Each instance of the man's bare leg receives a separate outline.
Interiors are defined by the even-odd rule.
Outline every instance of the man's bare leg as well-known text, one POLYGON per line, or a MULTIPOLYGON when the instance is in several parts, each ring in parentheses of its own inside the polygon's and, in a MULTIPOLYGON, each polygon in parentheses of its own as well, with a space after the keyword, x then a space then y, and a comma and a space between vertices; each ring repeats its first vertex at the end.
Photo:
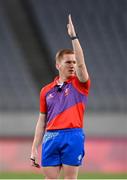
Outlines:
POLYGON ((44 167, 42 168, 43 172, 44 176, 45 174, 45 179, 47 180, 54 179, 58 179, 60 173, 61 167, 62 166, 52 166, 50 167, 44 167))
POLYGON ((64 175, 64 179, 68 180, 69 179, 73 179, 74 180, 75 179, 76 180, 78 175, 79 167, 80 166, 75 166, 63 165, 62 168, 63 166, 64 175))

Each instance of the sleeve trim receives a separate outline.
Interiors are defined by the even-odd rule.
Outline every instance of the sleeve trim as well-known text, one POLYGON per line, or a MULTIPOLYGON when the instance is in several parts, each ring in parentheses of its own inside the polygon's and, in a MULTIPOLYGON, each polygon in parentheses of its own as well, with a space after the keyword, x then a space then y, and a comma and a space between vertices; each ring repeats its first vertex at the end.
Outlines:
POLYGON ((42 114, 48 114, 45 112, 39 112, 42 114))

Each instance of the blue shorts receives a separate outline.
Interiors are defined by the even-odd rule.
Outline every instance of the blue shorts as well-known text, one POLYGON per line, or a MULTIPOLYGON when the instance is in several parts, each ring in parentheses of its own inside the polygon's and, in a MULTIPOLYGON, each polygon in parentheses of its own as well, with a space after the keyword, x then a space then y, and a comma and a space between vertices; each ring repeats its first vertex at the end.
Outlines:
POLYGON ((81 165, 83 157, 85 153, 84 149, 85 135, 82 129, 80 128, 74 128, 72 129, 55 130, 47 131, 45 134, 43 138, 42 147, 42 157, 41 164, 43 167, 50 166, 58 166, 63 164, 73 166, 77 166, 81 165))

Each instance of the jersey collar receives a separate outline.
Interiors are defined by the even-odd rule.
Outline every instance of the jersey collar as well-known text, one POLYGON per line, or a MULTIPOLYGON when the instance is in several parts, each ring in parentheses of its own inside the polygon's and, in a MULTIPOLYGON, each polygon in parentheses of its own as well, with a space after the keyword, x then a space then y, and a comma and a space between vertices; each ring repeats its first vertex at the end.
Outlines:
MULTIPOLYGON (((72 76, 68 78, 64 83, 70 83, 75 77, 76 76, 72 76)), ((54 79, 53 86, 59 85, 58 84, 59 76, 58 76, 54 79)))

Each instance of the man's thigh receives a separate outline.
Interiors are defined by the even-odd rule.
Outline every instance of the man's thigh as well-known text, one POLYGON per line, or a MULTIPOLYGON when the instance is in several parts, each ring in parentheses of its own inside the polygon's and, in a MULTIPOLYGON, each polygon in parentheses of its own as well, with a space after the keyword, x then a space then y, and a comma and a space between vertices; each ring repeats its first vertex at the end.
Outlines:
POLYGON ((79 168, 79 166, 72 166, 66 165, 62 165, 64 173, 64 179, 77 179, 79 168))
POLYGON ((42 167, 43 174, 44 174, 46 179, 58 179, 60 173, 61 167, 62 166, 52 166, 50 167, 42 167))

